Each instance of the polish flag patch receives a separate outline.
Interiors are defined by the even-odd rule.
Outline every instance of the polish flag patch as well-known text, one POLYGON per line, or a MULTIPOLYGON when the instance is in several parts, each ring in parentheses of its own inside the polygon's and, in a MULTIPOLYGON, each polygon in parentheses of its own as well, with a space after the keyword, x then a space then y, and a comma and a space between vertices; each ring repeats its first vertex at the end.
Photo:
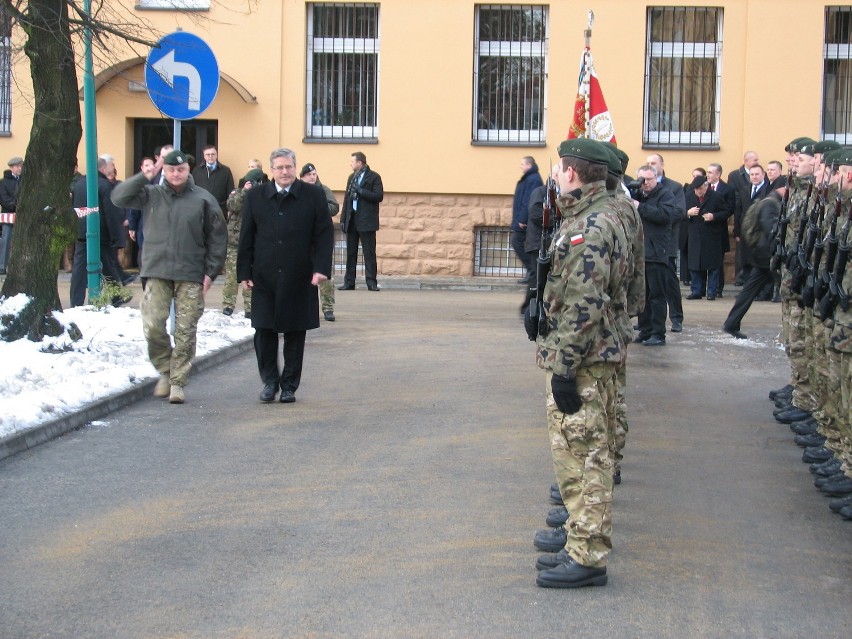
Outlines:
POLYGON ((584 238, 582 234, 578 234, 570 237, 570 244, 571 246, 575 246, 584 243, 584 238))

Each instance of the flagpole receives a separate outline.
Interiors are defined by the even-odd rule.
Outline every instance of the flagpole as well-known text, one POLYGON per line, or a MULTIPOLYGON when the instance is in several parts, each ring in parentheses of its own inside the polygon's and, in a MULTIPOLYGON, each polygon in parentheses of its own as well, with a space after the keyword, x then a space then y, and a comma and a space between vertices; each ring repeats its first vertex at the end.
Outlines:
POLYGON ((584 31, 584 35, 585 45, 583 57, 583 66, 586 71, 583 77, 585 100, 585 117, 584 138, 590 130, 590 112, 591 108, 590 99, 590 88, 588 71, 589 67, 590 45, 592 33, 592 26, 594 22, 594 13, 590 8, 587 13, 587 27, 584 31))

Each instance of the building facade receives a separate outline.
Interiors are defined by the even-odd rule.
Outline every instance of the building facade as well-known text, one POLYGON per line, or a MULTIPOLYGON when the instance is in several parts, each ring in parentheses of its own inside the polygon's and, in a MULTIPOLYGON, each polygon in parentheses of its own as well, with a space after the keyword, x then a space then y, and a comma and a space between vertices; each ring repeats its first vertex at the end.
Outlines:
MULTIPOLYGON (((386 193, 377 240, 380 275, 515 276, 522 274, 507 241, 512 199, 521 156, 534 156, 544 176, 570 126, 589 6, 571 2, 486 4, 456 0, 387 0, 355 3, 290 0, 137 0, 128 18, 146 25, 153 40, 180 29, 199 36, 213 48, 220 70, 219 92, 210 107, 196 118, 182 122, 182 149, 199 157, 205 143, 217 144, 221 161, 241 177, 250 159, 259 158, 267 165, 270 150, 283 145, 295 150, 298 164, 315 163, 322 181, 338 192, 346 183, 351 152, 363 151, 372 169, 381 173, 386 193)), ((668 176, 685 183, 694 168, 718 161, 726 172, 739 166, 745 150, 758 151, 762 163, 784 159, 783 146, 794 137, 806 135, 852 144, 852 53, 852 6, 784 0, 720 0, 711 5, 625 0, 596 0, 591 45, 596 69, 614 124, 618 144, 630 157, 632 174, 650 153, 662 153, 668 176)), ((146 92, 144 66, 148 49, 109 38, 110 50, 99 54, 96 63, 98 150, 116 156, 120 176, 131 175, 154 147, 172 140, 173 121, 158 112, 146 92)), ((6 16, 0 27, 0 159, 25 154, 32 114, 28 62, 20 49, 22 35, 6 16)))

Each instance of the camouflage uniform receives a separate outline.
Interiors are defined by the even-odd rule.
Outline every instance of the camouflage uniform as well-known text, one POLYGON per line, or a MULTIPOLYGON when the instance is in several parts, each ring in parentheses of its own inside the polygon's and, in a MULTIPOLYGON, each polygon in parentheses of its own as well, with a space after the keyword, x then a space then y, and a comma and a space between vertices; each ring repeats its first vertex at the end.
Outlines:
MULTIPOLYGON (((617 327, 625 347, 633 341, 633 324, 631 318, 637 317, 644 307, 645 301, 644 248, 644 237, 643 226, 637 210, 631 199, 620 187, 615 192, 611 192, 619 211, 626 237, 631 243, 631 261, 626 293, 626 307, 614 305, 613 309, 617 315, 617 327)), ((623 456, 622 451, 625 447, 628 428, 625 392, 626 384, 626 356, 624 364, 618 367, 616 374, 613 429, 614 443, 614 457, 617 471, 623 456)))
POLYGON ((565 526, 567 533, 566 551, 579 564, 589 567, 604 567, 611 548, 611 511, 614 459, 614 411, 616 370, 624 362, 626 351, 615 306, 627 307, 626 288, 631 272, 631 249, 615 199, 605 191, 605 182, 592 182, 559 198, 557 203, 565 220, 554 238, 553 262, 544 293, 548 333, 537 339, 537 364, 546 370, 546 410, 553 462, 560 491, 570 516, 565 526), (551 388, 553 374, 575 377, 582 406, 575 414, 565 414, 557 408, 551 388))
MULTIPOLYGON (((833 321, 828 338, 829 351, 832 356, 829 360, 829 375, 832 386, 827 392, 835 392, 839 386, 839 395, 834 395, 833 402, 839 404, 834 415, 837 434, 837 455, 843 462, 843 469, 847 476, 852 477, 852 421, 849 417, 852 413, 852 303, 845 312, 839 304, 835 309, 833 321)), ((844 292, 848 295, 852 292, 852 258, 847 263, 842 282, 844 292)), ((852 231, 846 241, 852 244, 852 231)), ((843 232, 838 232, 839 238, 843 242, 843 232)))
MULTIPOLYGON (((333 275, 319 284, 319 289, 321 308, 323 312, 333 311, 335 302, 335 289, 333 275)), ((333 217, 339 212, 339 204, 330 188, 323 184, 318 179, 317 184, 323 188, 328 206, 330 216, 333 217)))
MULTIPOLYGON (((227 201, 227 208, 230 216, 227 223, 228 237, 227 255, 225 265, 225 280, 223 288, 223 307, 233 310, 236 306, 236 299, 238 288, 238 284, 236 276, 236 263, 242 217, 242 212, 246 189, 240 188, 231 193, 227 201)), ((245 314, 251 315, 251 289, 244 287, 242 291, 245 314)))
POLYGON ((140 307, 143 323, 143 330, 147 342, 149 359, 159 373, 168 374, 172 385, 185 386, 196 349, 196 327, 204 309, 204 302, 201 283, 152 278, 147 281, 140 307), (175 301, 175 319, 174 348, 166 328, 166 323, 169 317, 172 297, 175 301))
MULTIPOLYGON (((807 334, 809 329, 801 303, 802 299, 800 294, 795 293, 791 290, 792 276, 789 269, 784 269, 780 290, 782 301, 782 340, 791 365, 791 374, 790 383, 793 387, 793 404, 800 409, 810 411, 817 407, 808 376, 807 334)), ((789 197, 787 210, 788 225, 785 246, 791 251, 796 243, 801 216, 807 215, 809 202, 807 195, 808 184, 813 184, 812 179, 793 179, 794 186, 789 197)))

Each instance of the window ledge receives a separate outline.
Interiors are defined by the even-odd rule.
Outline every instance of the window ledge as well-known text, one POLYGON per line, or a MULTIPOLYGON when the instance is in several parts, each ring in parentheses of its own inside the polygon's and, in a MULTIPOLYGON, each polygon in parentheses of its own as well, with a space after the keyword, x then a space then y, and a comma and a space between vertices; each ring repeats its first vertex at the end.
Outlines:
POLYGON ((378 138, 328 138, 304 137, 301 143, 308 144, 364 144, 371 145, 379 143, 378 138))
POLYGON ((519 147, 542 148, 547 146, 546 142, 534 142, 512 141, 476 141, 475 140, 471 141, 471 146, 496 147, 519 147))
POLYGON ((642 149, 667 150, 702 151, 720 151, 720 144, 664 144, 642 143, 642 149))

